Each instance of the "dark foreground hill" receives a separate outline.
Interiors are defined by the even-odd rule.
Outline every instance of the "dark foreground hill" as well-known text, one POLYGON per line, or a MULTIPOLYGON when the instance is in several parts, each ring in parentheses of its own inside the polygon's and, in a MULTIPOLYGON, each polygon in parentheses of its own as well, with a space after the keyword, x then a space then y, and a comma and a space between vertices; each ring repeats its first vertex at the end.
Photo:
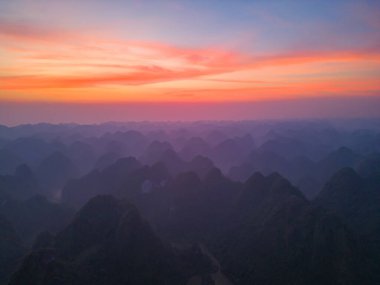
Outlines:
POLYGON ((125 202, 119 201, 111 196, 103 195, 91 199, 78 213, 70 225, 55 236, 44 234, 36 241, 35 248, 31 254, 26 257, 21 267, 13 276, 10 285, 20 285, 28 284, 33 285, 58 284, 62 285, 89 284, 99 285, 120 284, 185 284, 189 278, 195 275, 206 275, 214 270, 211 261, 203 255, 197 246, 186 249, 175 249, 162 242, 152 231, 149 225, 143 220, 135 207, 125 202))
POLYGON ((0 214, 0 284, 7 284, 8 278, 13 271, 17 268, 18 263, 26 252, 26 250, 23 246, 21 241, 14 230, 9 222, 0 214))
POLYGON ((356 171, 351 168, 343 168, 334 175, 328 182, 317 197, 315 203, 329 210, 334 214, 340 217, 358 237, 359 241, 365 252, 366 258, 370 265, 368 266, 369 274, 373 284, 379 284, 380 280, 380 185, 380 175, 378 171, 369 172, 366 177, 360 176, 356 171))
POLYGON ((334 284, 365 284, 362 263, 362 254, 354 237, 348 228, 334 215, 329 213, 323 209, 315 207, 295 188, 285 179, 276 173, 266 177, 257 172, 249 178, 244 186, 230 220, 226 222, 226 230, 217 241, 214 250, 226 275, 236 284, 334 284))
MULTIPOLYGON (((363 284, 368 284, 364 268, 369 261, 364 254, 358 235, 341 217, 320 205, 309 202, 300 191, 278 173, 266 176, 256 172, 243 184, 231 181, 216 169, 210 170, 202 180, 193 172, 180 173, 164 184, 159 184, 149 192, 142 192, 139 185, 152 170, 143 167, 137 172, 127 172, 129 167, 119 165, 117 173, 110 168, 106 172, 124 174, 104 181, 117 182, 122 177, 119 189, 124 189, 122 193, 131 199, 165 239, 174 241, 203 242, 219 260, 223 272, 236 284, 323 284, 355 284, 359 281, 363 284), (140 182, 135 185, 127 179, 128 173, 132 173, 135 181, 141 175, 140 182), (128 194, 133 189, 138 195, 128 194)), ((92 182, 85 187, 77 188, 76 192, 93 189, 89 185, 96 185, 100 193, 114 192, 114 187, 107 187, 87 177, 92 182)))

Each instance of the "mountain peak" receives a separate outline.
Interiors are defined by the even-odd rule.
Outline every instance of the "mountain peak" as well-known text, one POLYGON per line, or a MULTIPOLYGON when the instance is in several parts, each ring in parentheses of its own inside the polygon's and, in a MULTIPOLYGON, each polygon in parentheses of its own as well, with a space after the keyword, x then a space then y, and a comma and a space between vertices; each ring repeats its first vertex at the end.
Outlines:
POLYGON ((343 204, 354 199, 357 195, 361 193, 363 184, 363 180, 359 174, 353 169, 349 167, 341 169, 335 173, 325 185, 324 187, 316 198, 316 202, 324 204, 338 203, 343 204))
POLYGON ((76 215, 72 223, 62 232, 57 237, 57 246, 70 256, 74 256, 78 254, 83 250, 90 247, 95 244, 100 243, 105 241, 109 232, 116 227, 123 213, 125 213, 129 208, 127 204, 123 204, 111 195, 99 195, 89 200, 76 215))
POLYGON ((346 167, 339 170, 332 176, 330 180, 327 184, 327 188, 331 189, 333 187, 340 187, 338 188, 344 190, 351 189, 359 189, 362 182, 362 179, 357 172, 353 169, 349 167, 346 167))
MULTIPOLYGON (((40 243, 30 255, 26 257, 21 267, 13 276, 11 284, 59 284, 54 281, 59 280, 60 284, 91 284, 95 285, 114 284, 157 284, 161 285, 168 284, 172 285, 183 284, 192 276, 199 274, 200 270, 195 266, 198 261, 202 261, 199 256, 195 261, 193 256, 185 252, 183 256, 162 242, 153 232, 150 227, 141 217, 137 209, 132 205, 108 195, 100 195, 91 199, 78 213, 71 224, 54 238, 49 235, 40 237, 40 243), (39 283, 38 276, 44 276, 44 280, 39 283), (32 271, 34 279, 30 281, 30 275, 32 271), (185 262, 189 260, 193 261, 189 264, 185 262)), ((209 258, 202 263, 209 265, 209 258)), ((211 269, 207 268, 207 273, 211 269)))
POLYGON ((305 199, 301 192, 290 183, 287 179, 283 178, 280 174, 276 173, 272 173, 271 175, 264 177, 260 172, 256 172, 248 179, 244 185, 243 190, 239 199, 239 203, 241 207, 252 209, 256 208, 261 203, 274 205, 279 203, 283 203, 285 199, 301 198, 303 200, 305 199))

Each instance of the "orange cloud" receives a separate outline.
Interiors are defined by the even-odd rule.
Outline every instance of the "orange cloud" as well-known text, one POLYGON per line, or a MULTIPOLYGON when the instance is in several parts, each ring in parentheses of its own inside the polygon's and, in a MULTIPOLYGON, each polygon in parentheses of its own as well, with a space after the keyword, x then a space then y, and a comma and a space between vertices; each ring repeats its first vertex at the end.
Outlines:
POLYGON ((152 93, 151 100, 246 100, 250 100, 264 96, 274 98, 326 93, 331 94, 361 92, 373 92, 380 89, 379 81, 358 73, 352 78, 342 80, 334 77, 321 79, 307 80, 303 76, 316 70, 320 73, 326 72, 326 64, 333 63, 338 64, 337 71, 345 71, 348 63, 354 73, 358 66, 368 63, 375 66, 375 72, 380 73, 380 52, 377 48, 372 50, 320 51, 302 51, 268 55, 255 55, 213 47, 201 48, 179 47, 157 42, 148 42, 119 40, 91 34, 86 35, 53 29, 13 24, 0 22, 0 38, 4 43, 0 49, 5 55, 6 61, 0 64, 0 90, 7 91, 6 95, 0 95, 1 100, 10 99, 21 92, 32 94, 33 98, 58 99, 53 96, 62 96, 59 100, 79 100, 83 97, 91 98, 91 92, 96 95, 97 100, 101 100, 103 93, 103 100, 114 101, 111 95, 117 93, 117 100, 125 93, 125 100, 146 100, 152 93), (249 79, 236 78, 233 73, 246 72, 253 74, 249 79), (82 90, 75 95, 64 95, 68 88, 82 90), (260 76, 260 72, 266 68, 265 76, 260 76), (133 96, 129 95, 131 90, 135 92, 133 96))
MULTIPOLYGON (((165 50, 164 54, 166 57, 167 62, 160 65, 160 61, 154 64, 149 64, 150 61, 161 60, 162 55, 161 50, 151 50, 157 54, 157 58, 152 58, 146 61, 144 66, 142 61, 140 65, 126 64, 82 63, 74 63, 73 71, 77 66, 94 68, 95 74, 81 75, 66 75, 62 76, 52 75, 42 75, 4 76, 0 78, 0 86, 4 89, 52 88, 67 88, 93 86, 112 84, 117 84, 136 85, 195 78, 207 75, 213 75, 249 69, 275 66, 304 64, 316 62, 326 62, 339 61, 346 62, 366 60, 370 60, 374 62, 380 62, 380 55, 371 53, 360 53, 356 52, 336 53, 337 52, 318 54, 314 53, 308 54, 303 53, 299 54, 269 56, 265 57, 250 58, 251 62, 245 62, 241 59, 249 57, 236 54, 221 53, 217 50, 214 54, 212 50, 186 50, 171 48, 171 55, 165 50)), ((239 82, 239 80, 230 79, 231 82, 239 82)), ((62 60, 58 55, 55 60, 62 60)), ((219 79, 220 81, 228 81, 228 79, 219 79)), ((217 79, 209 79, 217 81, 217 79)), ((47 58, 43 57, 40 60, 47 58)))

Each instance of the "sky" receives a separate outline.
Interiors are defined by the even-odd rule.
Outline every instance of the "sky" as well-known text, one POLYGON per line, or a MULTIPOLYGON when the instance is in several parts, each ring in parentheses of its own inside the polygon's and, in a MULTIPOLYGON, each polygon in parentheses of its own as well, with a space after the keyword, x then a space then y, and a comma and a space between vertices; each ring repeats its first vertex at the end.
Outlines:
POLYGON ((92 122, 122 120, 163 120, 244 119, 270 118, 380 116, 380 72, 380 1, 320 0, 301 1, 291 0, 217 0, 187 1, 161 0, 157 1, 97 0, 0 0, 0 123, 9 125, 41 121, 64 122, 92 122))

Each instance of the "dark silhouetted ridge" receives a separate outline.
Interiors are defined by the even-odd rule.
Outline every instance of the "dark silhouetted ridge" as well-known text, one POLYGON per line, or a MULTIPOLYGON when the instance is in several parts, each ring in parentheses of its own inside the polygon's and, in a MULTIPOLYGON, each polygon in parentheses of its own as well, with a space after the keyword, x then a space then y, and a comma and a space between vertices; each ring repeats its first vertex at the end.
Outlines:
POLYGON ((35 250, 26 258, 18 271, 14 274, 10 283, 11 285, 20 284, 50 284, 71 285, 88 284, 101 285, 112 284, 171 284, 175 285, 185 284, 191 276, 214 270, 210 261, 202 256, 196 249, 187 252, 174 250, 157 238, 147 223, 143 220, 135 207, 128 203, 116 199, 109 195, 101 195, 91 199, 77 214, 71 224, 56 236, 53 242, 50 236, 39 236, 39 246, 35 246, 35 250), (197 257, 192 264, 187 262, 197 257))

